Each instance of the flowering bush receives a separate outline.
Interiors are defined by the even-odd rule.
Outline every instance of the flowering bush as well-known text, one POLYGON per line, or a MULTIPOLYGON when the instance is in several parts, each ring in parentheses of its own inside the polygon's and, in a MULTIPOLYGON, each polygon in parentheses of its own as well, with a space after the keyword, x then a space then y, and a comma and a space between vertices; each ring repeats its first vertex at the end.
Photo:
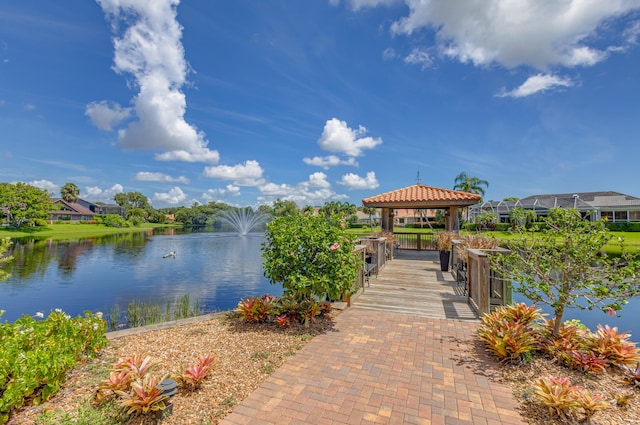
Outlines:
POLYGON ((310 299, 314 297, 318 299, 340 299, 342 295, 353 293, 353 285, 357 278, 360 262, 354 251, 354 238, 349 236, 337 220, 297 212, 291 215, 274 218, 267 226, 266 241, 263 245, 264 273, 271 283, 282 283, 283 287, 298 300, 310 299))
POLYGON ((60 387, 65 380, 66 372, 71 368, 84 356, 93 356, 98 350, 106 345, 106 324, 100 313, 85 312, 85 317, 72 318, 57 308, 44 320, 35 320, 43 317, 43 313, 38 313, 33 317, 25 315, 12 324, 5 322, 0 325, 0 424, 5 424, 11 411, 27 403, 38 404, 52 396, 60 387))

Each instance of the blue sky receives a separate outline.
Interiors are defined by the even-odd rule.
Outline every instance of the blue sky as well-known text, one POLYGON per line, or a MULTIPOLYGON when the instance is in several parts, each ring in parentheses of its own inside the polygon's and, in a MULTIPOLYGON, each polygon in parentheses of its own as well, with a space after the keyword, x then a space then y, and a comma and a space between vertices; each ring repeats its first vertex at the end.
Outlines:
POLYGON ((27 182, 57 194, 67 181, 77 184, 84 199, 109 202, 115 193, 137 191, 147 195, 156 208, 220 201, 239 206, 258 206, 278 198, 294 200, 301 206, 340 200, 360 205, 362 198, 417 183, 417 174, 423 184, 452 189, 455 177, 462 171, 490 182, 484 198, 496 200, 535 194, 612 190, 640 197, 638 178, 640 103, 640 1, 538 0, 307 0, 303 1, 113 0, 46 2, 35 0, 5 0, 0 3, 0 182, 27 182))

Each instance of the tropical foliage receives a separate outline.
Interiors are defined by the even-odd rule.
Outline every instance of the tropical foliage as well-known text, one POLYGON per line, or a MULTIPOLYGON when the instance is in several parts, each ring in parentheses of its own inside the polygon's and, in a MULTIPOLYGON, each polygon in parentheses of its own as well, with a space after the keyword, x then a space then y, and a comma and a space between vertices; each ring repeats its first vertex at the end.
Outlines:
POLYGON ((76 365, 77 361, 87 356, 93 356, 98 350, 106 345, 106 324, 99 313, 93 314, 86 312, 84 317, 72 318, 60 310, 55 310, 45 320, 43 313, 36 313, 35 317, 25 315, 11 324, 7 322, 0 324, 0 424, 5 423, 11 410, 19 408, 28 403, 38 404, 48 399, 58 391, 65 379, 67 371, 76 365))
POLYGON ((477 177, 468 175, 466 172, 462 172, 455 178, 454 183, 455 183, 453 189, 456 190, 477 194, 484 196, 486 187, 487 189, 489 185, 488 181, 481 179, 477 177))
POLYGON ((72 202, 70 203, 76 202, 79 198, 80 190, 76 184, 72 183, 67 183, 62 186, 60 193, 63 200, 67 202, 72 202))
POLYGON ((288 216, 277 217, 268 224, 265 236, 266 240, 263 245, 264 273, 271 283, 282 283, 285 291, 297 299, 340 299, 343 294, 352 294, 353 284, 356 280, 361 263, 354 251, 355 237, 346 233, 340 221, 334 218, 327 219, 322 216, 316 216, 297 212, 288 216))
POLYGON ((0 213, 7 221, 10 227, 18 229, 22 226, 31 226, 36 225, 39 220, 48 220, 50 211, 54 210, 49 194, 46 190, 39 189, 33 186, 21 182, 14 184, 4 183, 0 183, 0 213))
POLYGON ((602 250, 611 238, 602 221, 594 222, 585 221, 576 209, 551 209, 546 220, 546 229, 540 232, 526 232, 521 228, 518 238, 505 242, 511 251, 508 255, 491 257, 493 267, 505 278, 517 282, 515 289, 534 302, 546 304, 553 308, 555 316, 553 335, 558 336, 564 312, 567 307, 586 309, 600 308, 604 311, 613 314, 620 310, 630 297, 640 293, 638 282, 638 274, 640 267, 637 254, 631 255, 622 248, 622 258, 613 258, 602 254, 602 250))

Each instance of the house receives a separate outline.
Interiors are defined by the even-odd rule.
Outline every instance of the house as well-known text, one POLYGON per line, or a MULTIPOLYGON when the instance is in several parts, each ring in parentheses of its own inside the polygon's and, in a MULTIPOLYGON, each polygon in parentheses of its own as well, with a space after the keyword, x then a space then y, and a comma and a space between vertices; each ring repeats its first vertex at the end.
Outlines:
POLYGON ((79 198, 76 202, 68 202, 61 198, 51 198, 51 202, 59 209, 50 212, 50 220, 53 221, 59 220, 70 221, 88 221, 93 219, 95 214, 117 214, 125 218, 125 209, 119 205, 113 204, 96 204, 79 198))
POLYGON ((394 209, 394 227, 430 227, 436 223, 436 209, 419 209, 401 208, 399 209, 394 209))
POLYGON ((470 217, 472 222, 477 215, 486 212, 492 212, 499 216, 501 222, 509 222, 509 212, 517 207, 532 210, 539 216, 545 216, 550 209, 555 207, 566 208, 574 208, 582 212, 585 217, 589 216, 593 221, 605 218, 610 222, 640 222, 640 198, 611 191, 604 192, 582 192, 559 194, 536 195, 513 201, 489 201, 474 205, 470 209, 470 217))
POLYGON ((355 212, 358 219, 357 222, 364 225, 373 226, 378 225, 380 221, 380 217, 378 209, 374 214, 369 214, 359 210, 355 212))

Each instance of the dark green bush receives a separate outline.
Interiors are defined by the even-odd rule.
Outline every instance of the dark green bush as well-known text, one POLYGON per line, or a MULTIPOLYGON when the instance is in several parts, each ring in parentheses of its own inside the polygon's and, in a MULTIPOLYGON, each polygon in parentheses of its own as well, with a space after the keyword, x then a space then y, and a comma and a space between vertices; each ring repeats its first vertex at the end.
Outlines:
POLYGON ((467 222, 462 225, 462 229, 468 231, 476 231, 477 229, 477 224, 475 223, 467 222))
POLYGON ((495 223, 494 225, 494 229, 492 230, 499 231, 507 231, 510 229, 511 225, 510 223, 495 223))
POLYGON ((608 221, 606 224, 607 229, 611 231, 628 232, 640 232, 640 222, 617 222, 613 223, 608 221))

